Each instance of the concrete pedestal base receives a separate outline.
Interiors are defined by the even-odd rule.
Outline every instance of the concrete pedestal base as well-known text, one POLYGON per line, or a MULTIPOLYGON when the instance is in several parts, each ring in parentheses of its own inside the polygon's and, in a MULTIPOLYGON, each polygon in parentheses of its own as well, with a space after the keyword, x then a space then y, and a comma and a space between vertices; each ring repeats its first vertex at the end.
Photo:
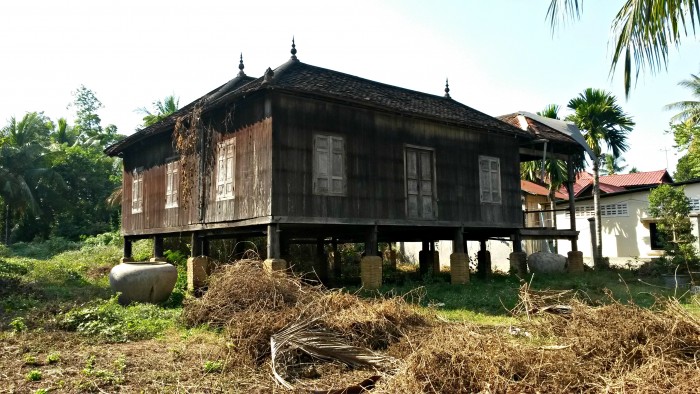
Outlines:
POLYGON ((465 284, 469 282, 469 259, 467 253, 451 253, 450 259, 451 284, 456 285, 461 284, 465 284))
POLYGON ((382 259, 378 256, 366 256, 361 259, 360 265, 362 286, 366 289, 374 290, 382 286, 382 259))
POLYGON ((583 255, 581 251, 570 251, 567 256, 568 266, 568 273, 575 273, 584 272, 583 255))
POLYGON ((510 275, 517 275, 523 278, 527 275, 527 254, 524 252, 514 252, 509 255, 510 265, 510 275))
POLYGON ((272 258, 274 259, 268 259, 264 260, 263 265, 264 269, 269 272, 283 271, 287 269, 287 264, 286 260, 282 259, 276 259, 272 258))
POLYGON ((138 302, 161 303, 167 300, 173 289, 177 279, 177 268, 169 263, 155 263, 145 262, 143 263, 123 263, 113 267, 109 275, 110 285, 113 291, 121 293, 118 299, 121 304, 125 305, 135 301, 138 302))
POLYGON ((202 288, 206 285, 211 270, 210 265, 210 259, 205 256, 200 256, 196 257, 190 257, 187 261, 187 287, 188 291, 192 292, 202 288))
POLYGON ((130 257, 123 257, 121 258, 120 259, 120 263, 125 263, 134 262, 134 259, 130 257))
POLYGON ((166 258, 164 257, 151 257, 149 261, 153 263, 162 262, 167 262, 166 258))

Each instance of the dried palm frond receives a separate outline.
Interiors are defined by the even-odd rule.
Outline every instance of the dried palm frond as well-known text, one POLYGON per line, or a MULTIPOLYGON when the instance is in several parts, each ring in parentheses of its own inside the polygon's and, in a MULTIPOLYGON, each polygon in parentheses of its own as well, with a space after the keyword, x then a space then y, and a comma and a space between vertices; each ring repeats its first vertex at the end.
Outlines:
POLYGON ((395 360, 391 357, 379 354, 369 349, 350 345, 338 334, 322 328, 316 325, 319 319, 315 319, 308 321, 298 320, 270 338, 272 371, 274 377, 285 388, 291 389, 294 387, 282 377, 278 370, 285 370, 289 365, 293 352, 300 351, 318 360, 329 361, 337 361, 354 368, 371 368, 377 370, 385 369, 389 366, 394 364, 395 360))

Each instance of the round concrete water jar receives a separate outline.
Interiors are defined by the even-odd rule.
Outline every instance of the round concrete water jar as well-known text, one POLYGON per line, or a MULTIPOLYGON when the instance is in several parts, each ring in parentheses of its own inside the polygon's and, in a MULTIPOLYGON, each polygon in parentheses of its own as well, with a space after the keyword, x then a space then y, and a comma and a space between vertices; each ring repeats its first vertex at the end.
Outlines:
POLYGON ((174 288, 177 278, 177 269, 174 265, 163 262, 126 262, 113 267, 109 276, 110 285, 113 291, 121 293, 118 300, 122 304, 128 304, 135 301, 137 302, 160 303, 166 301, 174 288))

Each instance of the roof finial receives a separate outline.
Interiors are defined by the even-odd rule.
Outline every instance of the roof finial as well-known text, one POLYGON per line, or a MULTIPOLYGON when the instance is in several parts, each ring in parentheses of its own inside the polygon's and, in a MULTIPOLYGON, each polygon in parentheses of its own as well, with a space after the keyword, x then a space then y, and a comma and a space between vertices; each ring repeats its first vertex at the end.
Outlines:
POLYGON ((246 75, 243 70, 244 70, 244 65, 242 57, 242 52, 240 56, 240 61, 238 66, 239 70, 238 76, 242 76, 241 77, 246 75))
POLYGON ((447 78, 446 77, 446 82, 444 92, 445 90, 445 94, 444 97, 447 98, 451 98, 450 94, 449 93, 450 89, 449 88, 449 82, 447 78))
POLYGON ((295 47, 295 42, 294 35, 292 40, 292 44, 291 55, 292 53, 291 59, 296 60, 298 60, 296 56, 297 51, 295 47))

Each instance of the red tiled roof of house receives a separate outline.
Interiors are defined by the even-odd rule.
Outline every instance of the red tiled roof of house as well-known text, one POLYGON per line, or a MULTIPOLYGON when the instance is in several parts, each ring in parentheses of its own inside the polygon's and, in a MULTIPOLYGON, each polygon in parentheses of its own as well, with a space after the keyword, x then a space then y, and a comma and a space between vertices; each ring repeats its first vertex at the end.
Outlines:
POLYGON ((672 180, 667 171, 665 169, 661 170, 648 172, 642 172, 627 174, 619 174, 600 176, 600 182, 605 184, 627 188, 637 186, 656 185, 664 183, 672 183, 672 180))
MULTIPOLYGON (((525 192, 530 194, 537 195, 548 196, 549 192, 548 188, 544 186, 525 180, 521 180, 521 190, 525 192)), ((568 199, 567 195, 563 194, 556 190, 555 195, 555 199, 568 199)))
MULTIPOLYGON (((619 192, 637 187, 658 185, 665 183, 672 183, 672 179, 666 170, 625 174, 604 175, 599 177, 601 193, 610 193, 619 192)), ((575 198, 579 196, 592 185, 594 176, 587 172, 583 171, 576 174, 576 181, 574 185, 574 192, 575 198)), ((569 196, 564 185, 558 191, 567 196, 569 196)))

